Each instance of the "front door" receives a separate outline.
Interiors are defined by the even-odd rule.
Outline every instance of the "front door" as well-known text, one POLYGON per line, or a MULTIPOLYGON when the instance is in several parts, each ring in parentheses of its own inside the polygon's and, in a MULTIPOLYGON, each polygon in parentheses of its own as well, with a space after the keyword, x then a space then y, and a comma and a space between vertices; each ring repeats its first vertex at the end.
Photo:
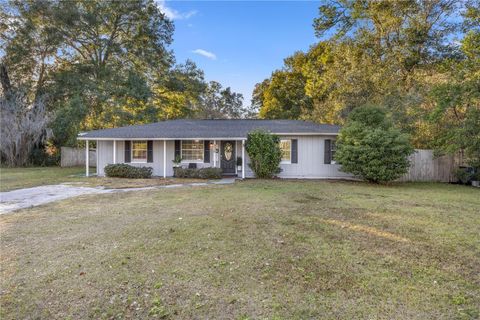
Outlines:
POLYGON ((235 174, 236 157, 235 156, 235 141, 222 141, 221 144, 221 152, 220 156, 221 160, 221 167, 223 174, 235 174))

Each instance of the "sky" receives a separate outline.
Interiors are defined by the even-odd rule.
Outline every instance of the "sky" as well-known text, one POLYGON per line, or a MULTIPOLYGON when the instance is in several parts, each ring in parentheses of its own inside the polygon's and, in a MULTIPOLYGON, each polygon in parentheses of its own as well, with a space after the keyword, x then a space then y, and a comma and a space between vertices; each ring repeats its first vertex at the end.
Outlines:
POLYGON ((251 95, 255 84, 269 77, 274 70, 282 67, 284 58, 299 50, 305 51, 318 40, 314 35, 313 20, 318 14, 319 1, 263 1, 259 2, 255 1, 159 1, 159 6, 164 13, 174 21, 175 25, 174 40, 171 46, 175 54, 177 63, 181 63, 188 59, 193 60, 205 73, 205 78, 209 81, 214 80, 219 82, 225 87, 231 87, 233 91, 244 94, 244 105, 250 105, 251 95))

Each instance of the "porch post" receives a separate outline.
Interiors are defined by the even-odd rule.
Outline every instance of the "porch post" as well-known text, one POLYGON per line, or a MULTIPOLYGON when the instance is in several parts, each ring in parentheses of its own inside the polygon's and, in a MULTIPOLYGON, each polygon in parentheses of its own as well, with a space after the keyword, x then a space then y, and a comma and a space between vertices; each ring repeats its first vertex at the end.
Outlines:
POLYGON ((116 164, 116 140, 113 140, 113 164, 116 164))
POLYGON ((166 176, 166 140, 164 140, 163 147, 163 165, 164 163, 163 172, 163 177, 165 180, 166 176))
POLYGON ((245 140, 242 140, 242 179, 245 179, 245 140))
POLYGON ((86 177, 89 177, 89 140, 84 141, 86 142, 86 158, 85 156, 86 162, 86 177))
POLYGON ((213 166, 215 169, 216 165, 216 155, 217 157, 216 148, 216 140, 214 140, 213 145, 213 166))

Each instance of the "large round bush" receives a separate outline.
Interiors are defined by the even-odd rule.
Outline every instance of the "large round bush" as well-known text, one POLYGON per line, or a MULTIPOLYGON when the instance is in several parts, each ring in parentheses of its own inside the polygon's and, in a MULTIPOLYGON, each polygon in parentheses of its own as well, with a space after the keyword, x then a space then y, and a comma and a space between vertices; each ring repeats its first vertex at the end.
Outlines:
POLYGON ((397 179, 407 172, 409 167, 409 156, 413 151, 408 135, 403 134, 398 130, 394 128, 392 123, 388 119, 385 112, 382 108, 374 106, 365 106, 354 109, 351 113, 345 126, 341 129, 337 143, 337 148, 335 156, 335 161, 341 165, 342 171, 354 174, 356 176, 371 182, 378 183, 391 181, 397 179))

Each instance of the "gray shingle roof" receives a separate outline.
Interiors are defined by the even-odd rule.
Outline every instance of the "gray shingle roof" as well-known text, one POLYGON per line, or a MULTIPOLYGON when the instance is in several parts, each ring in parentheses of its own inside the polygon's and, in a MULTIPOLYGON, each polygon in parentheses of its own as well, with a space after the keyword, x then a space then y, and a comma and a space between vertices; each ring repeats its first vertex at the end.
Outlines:
POLYGON ((197 138, 245 138, 249 132, 255 129, 263 129, 278 134, 337 134, 340 127, 335 125, 319 124, 313 122, 297 120, 216 120, 192 120, 183 119, 179 120, 169 120, 143 125, 135 125, 110 129, 90 131, 83 134, 79 135, 79 139, 112 138, 147 138, 151 139, 158 138, 174 139, 197 138))

